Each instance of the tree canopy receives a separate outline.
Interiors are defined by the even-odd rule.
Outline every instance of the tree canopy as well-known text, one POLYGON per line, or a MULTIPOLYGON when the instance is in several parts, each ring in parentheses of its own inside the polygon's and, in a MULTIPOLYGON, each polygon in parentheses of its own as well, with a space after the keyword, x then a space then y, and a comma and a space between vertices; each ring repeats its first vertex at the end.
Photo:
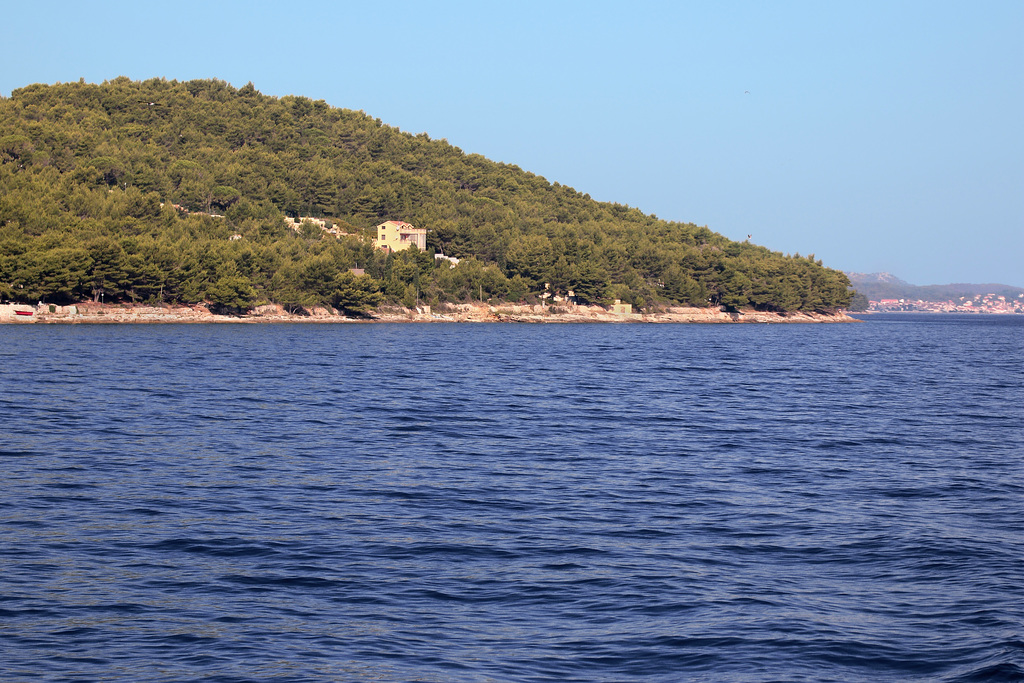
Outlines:
POLYGON ((0 298, 68 302, 90 298, 108 301, 207 302, 226 311, 242 311, 258 303, 275 302, 295 310, 321 304, 359 315, 388 300, 397 303, 528 299, 543 292, 574 294, 583 303, 603 303, 617 297, 639 309, 675 304, 783 311, 829 311, 848 306, 851 294, 846 276, 810 257, 784 255, 753 244, 733 242, 703 226, 662 220, 622 204, 596 202, 587 195, 508 164, 493 162, 423 134, 406 134, 365 114, 301 97, 265 97, 250 84, 238 89, 218 80, 135 82, 123 77, 97 85, 83 82, 25 87, 0 100, 0 298), (386 254, 372 247, 375 224, 398 219, 428 230, 427 250, 386 254), (293 231, 285 217, 326 218, 334 233, 308 223, 293 231), (432 257, 435 251, 460 259, 458 266, 432 257))

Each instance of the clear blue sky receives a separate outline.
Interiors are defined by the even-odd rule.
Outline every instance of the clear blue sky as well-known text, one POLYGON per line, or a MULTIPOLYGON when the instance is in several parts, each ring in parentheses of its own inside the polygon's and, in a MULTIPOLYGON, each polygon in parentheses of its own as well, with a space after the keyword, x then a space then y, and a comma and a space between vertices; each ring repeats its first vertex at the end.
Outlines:
POLYGON ((497 161, 509 162, 602 200, 627 204, 666 219, 698 223, 734 239, 746 239, 786 253, 813 253, 831 267, 862 272, 888 271, 913 283, 998 282, 1024 287, 1024 0, 773 2, 467 2, 261 2, 97 3, 0 0, 5 36, 0 68, 0 95, 35 82, 163 77, 181 80, 216 77, 240 87, 250 81, 265 95, 297 94, 367 113, 411 133, 424 132, 497 161))

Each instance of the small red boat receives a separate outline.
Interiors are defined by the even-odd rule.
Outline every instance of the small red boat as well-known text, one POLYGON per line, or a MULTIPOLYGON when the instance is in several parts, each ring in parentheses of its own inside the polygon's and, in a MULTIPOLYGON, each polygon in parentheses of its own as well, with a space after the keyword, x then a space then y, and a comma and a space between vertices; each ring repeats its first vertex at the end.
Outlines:
POLYGON ((27 311, 16 310, 13 312, 17 315, 28 316, 34 315, 32 311, 27 311))

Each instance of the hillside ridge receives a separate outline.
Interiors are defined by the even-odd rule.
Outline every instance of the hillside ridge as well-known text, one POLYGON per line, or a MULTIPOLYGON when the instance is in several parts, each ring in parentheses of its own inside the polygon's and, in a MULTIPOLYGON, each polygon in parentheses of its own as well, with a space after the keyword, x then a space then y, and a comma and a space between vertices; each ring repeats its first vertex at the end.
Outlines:
POLYGON ((867 273, 845 272, 855 290, 871 300, 878 301, 882 299, 905 299, 927 301, 946 301, 987 295, 1011 297, 1016 297, 1024 291, 1024 287, 1017 287, 1010 285, 994 283, 959 283, 924 285, 913 285, 889 273, 867 273))

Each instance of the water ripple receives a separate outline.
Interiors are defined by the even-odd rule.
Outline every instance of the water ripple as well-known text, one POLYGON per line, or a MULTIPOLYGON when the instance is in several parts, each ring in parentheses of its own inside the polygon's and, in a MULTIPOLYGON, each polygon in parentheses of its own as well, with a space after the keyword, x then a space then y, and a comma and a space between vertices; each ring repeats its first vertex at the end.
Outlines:
POLYGON ((3 492, 0 498, 0 673, 4 679, 554 681, 680 680, 973 681, 1024 680, 1024 473, 1022 320, 975 317, 938 326, 929 318, 878 318, 859 326, 316 326, 0 327, 3 492))

